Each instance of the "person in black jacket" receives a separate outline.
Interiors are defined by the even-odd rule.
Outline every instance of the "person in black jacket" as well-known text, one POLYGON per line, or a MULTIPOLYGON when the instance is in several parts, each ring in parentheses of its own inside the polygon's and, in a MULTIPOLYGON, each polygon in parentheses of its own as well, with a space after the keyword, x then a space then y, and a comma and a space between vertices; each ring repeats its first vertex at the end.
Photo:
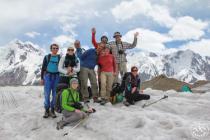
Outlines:
POLYGON ((121 89, 126 92, 125 93, 126 102, 123 103, 127 106, 129 106, 131 103, 131 105, 135 104, 135 102, 142 100, 149 100, 150 98, 150 96, 145 94, 140 93, 140 85, 141 81, 139 76, 138 73, 138 68, 135 66, 134 65, 131 69, 131 72, 128 72, 124 74, 123 80, 121 85, 121 89))

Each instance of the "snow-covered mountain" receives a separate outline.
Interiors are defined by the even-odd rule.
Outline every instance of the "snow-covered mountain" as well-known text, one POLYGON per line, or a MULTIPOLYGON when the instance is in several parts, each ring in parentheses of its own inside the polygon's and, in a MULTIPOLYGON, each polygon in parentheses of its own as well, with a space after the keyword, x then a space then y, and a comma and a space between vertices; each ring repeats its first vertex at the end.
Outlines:
MULTIPOLYGON (((132 50, 127 52, 128 64, 128 68, 134 65, 138 66, 139 68, 142 79, 142 81, 149 80, 159 75, 164 74, 169 77, 176 78, 176 79, 190 83, 192 83, 198 80, 210 80, 210 57, 204 57, 192 51, 188 50, 183 51, 179 51, 172 53, 163 55, 157 54, 150 52, 145 52, 138 50, 132 50)), ((41 47, 30 42, 23 42, 19 40, 14 40, 2 47, 0 47, 0 86, 9 85, 33 85, 38 83, 38 80, 40 80, 41 66, 45 52, 41 47)), ((66 49, 65 47, 61 52, 65 53, 66 49)))
POLYGON ((149 52, 142 52, 132 51, 128 53, 128 62, 130 68, 133 64, 139 67, 140 73, 143 81, 144 80, 148 80, 159 75, 163 74, 169 77, 175 78, 182 81, 189 83, 192 83, 198 80, 210 80, 210 57, 203 57, 196 53, 190 50, 180 50, 171 54, 161 55, 149 52))
POLYGON ((19 40, 14 40, 2 47, 0 47, 0 84, 1 86, 6 85, 28 85, 37 84, 37 83, 40 78, 41 71, 40 70, 44 54, 44 50, 30 42, 22 42, 19 40))

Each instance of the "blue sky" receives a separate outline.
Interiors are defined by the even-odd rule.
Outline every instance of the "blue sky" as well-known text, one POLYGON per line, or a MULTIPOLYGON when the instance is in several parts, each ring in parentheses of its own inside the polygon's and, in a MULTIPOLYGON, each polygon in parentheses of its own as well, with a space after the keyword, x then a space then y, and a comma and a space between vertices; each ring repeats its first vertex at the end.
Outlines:
POLYGON ((115 31, 120 31, 123 35, 123 40, 130 42, 132 42, 134 32, 138 31, 140 35, 137 48, 147 51, 160 52, 172 52, 176 49, 190 49, 203 55, 209 55, 210 49, 210 0, 190 0, 186 1, 180 0, 108 0, 84 0, 35 0, 0 0, 0 46, 2 46, 14 39, 19 39, 23 41, 30 41, 44 48, 48 48, 50 44, 55 42, 64 47, 72 43, 75 39, 79 39, 83 46, 87 46, 92 47, 91 42, 91 28, 96 26, 97 32, 97 39, 99 40, 102 34, 108 35, 109 39, 113 40, 112 36, 115 31))

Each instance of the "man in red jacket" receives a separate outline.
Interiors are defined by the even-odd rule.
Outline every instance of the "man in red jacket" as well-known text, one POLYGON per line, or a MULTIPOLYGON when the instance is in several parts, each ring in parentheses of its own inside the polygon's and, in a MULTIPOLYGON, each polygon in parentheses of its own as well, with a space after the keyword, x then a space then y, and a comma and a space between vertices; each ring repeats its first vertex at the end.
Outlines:
POLYGON ((104 104, 109 101, 110 95, 110 94, 112 87, 113 81, 117 71, 116 61, 113 55, 111 54, 110 53, 110 49, 107 47, 105 47, 101 52, 101 53, 98 59, 98 63, 100 70, 101 89, 100 93, 101 93, 102 100, 101 104, 104 104))

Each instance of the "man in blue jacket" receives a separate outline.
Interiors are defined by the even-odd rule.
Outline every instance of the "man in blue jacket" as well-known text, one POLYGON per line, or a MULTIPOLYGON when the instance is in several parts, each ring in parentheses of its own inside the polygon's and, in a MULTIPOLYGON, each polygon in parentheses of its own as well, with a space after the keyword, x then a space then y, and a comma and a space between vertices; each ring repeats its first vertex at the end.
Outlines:
POLYGON ((87 87, 88 78, 90 81, 92 93, 92 97, 94 98, 97 98, 98 96, 98 87, 97 83, 96 74, 94 70, 94 69, 97 64, 97 50, 95 49, 89 49, 82 54, 80 58, 81 63, 81 67, 79 76, 81 81, 81 91, 83 98, 83 100, 85 100, 89 99, 88 86, 87 87))

